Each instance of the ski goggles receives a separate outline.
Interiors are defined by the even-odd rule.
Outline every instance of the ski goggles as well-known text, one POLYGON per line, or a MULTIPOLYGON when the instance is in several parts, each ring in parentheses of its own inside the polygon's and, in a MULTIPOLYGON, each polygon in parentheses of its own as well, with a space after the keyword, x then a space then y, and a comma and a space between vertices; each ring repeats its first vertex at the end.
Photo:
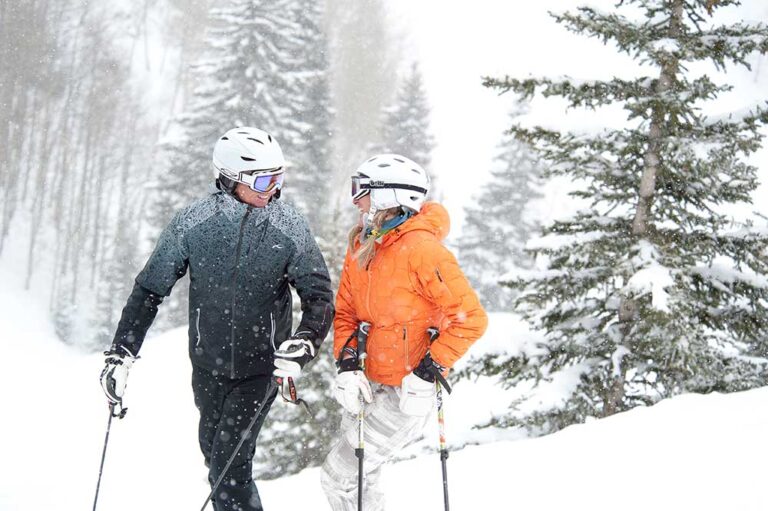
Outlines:
POLYGON ((274 189, 281 189, 284 181, 284 172, 282 166, 275 169, 265 170, 257 170, 240 172, 238 181, 249 186, 252 190, 264 193, 272 191, 274 189))
POLYGON ((351 178, 352 183, 351 186, 351 190, 352 200, 355 201, 361 198, 370 193, 370 189, 369 184, 370 180, 367 176, 356 175, 351 178))

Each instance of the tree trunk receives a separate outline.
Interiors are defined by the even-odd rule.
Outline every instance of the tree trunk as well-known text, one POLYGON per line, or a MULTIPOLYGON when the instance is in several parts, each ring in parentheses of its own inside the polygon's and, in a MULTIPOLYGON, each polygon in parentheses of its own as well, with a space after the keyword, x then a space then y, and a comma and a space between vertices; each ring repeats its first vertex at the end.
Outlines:
MULTIPOLYGON (((638 201, 632 224, 631 235, 638 239, 649 237, 652 202, 661 161, 661 145, 664 138, 663 127, 667 121, 664 108, 656 104, 652 109, 648 140, 648 145, 644 159, 644 168, 638 190, 638 201)), ((625 345, 630 345, 633 326, 638 319, 638 304, 632 297, 623 296, 619 305, 619 321, 621 332, 625 345)), ((620 367, 614 367, 614 374, 618 375, 606 391, 607 401, 603 404, 606 416, 619 410, 621 401, 624 396, 624 383, 623 373, 620 367)), ((661 95, 669 91, 675 82, 678 69, 677 59, 671 58, 662 64, 660 74, 655 93, 661 95)), ((679 38, 682 22, 684 0, 672 0, 669 24, 669 38, 679 38)))
MULTIPOLYGON (((649 133, 649 142, 644 161, 644 169, 641 179, 638 192, 638 202, 632 225, 632 234, 640 239, 648 234, 648 225, 650 218, 650 213, 657 175, 661 161, 660 146, 663 139, 663 133, 662 128, 665 122, 665 113, 664 108, 656 104, 653 108, 649 133)), ((669 91, 676 80, 678 65, 677 59, 672 58, 663 63, 656 91, 660 96, 669 91)), ((670 38, 675 38, 679 37, 682 21, 684 0, 673 0, 669 31, 670 38)))
POLYGON ((39 153, 38 168, 32 196, 32 211, 27 264, 27 272, 25 282, 25 289, 29 289, 31 284, 31 279, 34 272, 34 260, 36 244, 38 235, 43 222, 43 218, 47 212, 47 208, 44 207, 43 199, 47 197, 47 179, 46 179, 52 146, 49 140, 50 129, 47 129, 51 120, 50 111, 50 101, 46 101, 46 105, 42 115, 44 128, 39 147, 39 153))

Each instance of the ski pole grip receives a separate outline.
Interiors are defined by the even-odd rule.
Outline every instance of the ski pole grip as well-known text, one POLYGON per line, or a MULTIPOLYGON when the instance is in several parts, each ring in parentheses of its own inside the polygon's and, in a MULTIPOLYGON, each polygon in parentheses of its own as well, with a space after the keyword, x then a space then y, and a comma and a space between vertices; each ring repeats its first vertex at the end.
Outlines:
POLYGON ((358 357, 359 364, 361 368, 364 367, 364 361, 367 356, 366 350, 367 346, 367 339, 369 334, 370 328, 370 323, 364 321, 359 324, 358 331, 358 345, 357 349, 358 357))
POLYGON ((434 342, 439 336, 440 334, 439 329, 436 327, 429 327, 427 330, 429 337, 430 342, 434 342))

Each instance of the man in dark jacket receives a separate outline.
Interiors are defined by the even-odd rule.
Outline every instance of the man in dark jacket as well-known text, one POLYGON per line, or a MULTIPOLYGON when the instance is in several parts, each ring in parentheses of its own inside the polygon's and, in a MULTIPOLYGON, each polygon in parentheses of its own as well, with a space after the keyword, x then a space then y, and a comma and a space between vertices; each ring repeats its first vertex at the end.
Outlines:
POLYGON ((140 347, 164 297, 168 296, 176 281, 189 271, 189 354, 192 359, 194 400, 200 413, 199 439, 212 486, 218 480, 245 430, 263 402, 262 412, 212 499, 216 511, 263 509, 250 471, 258 432, 277 392, 270 383, 273 371, 282 376, 296 376, 306 362, 315 356, 332 323, 333 309, 329 275, 322 255, 302 215, 278 198, 283 182, 285 160, 278 144, 268 133, 254 128, 238 128, 228 131, 215 145, 213 156, 218 191, 194 203, 177 213, 162 233, 156 247, 137 279, 123 312, 100 381, 112 406, 120 409, 128 371, 138 355, 140 347), (289 285, 294 287, 301 300, 302 317, 298 328, 292 333, 291 294, 289 285))

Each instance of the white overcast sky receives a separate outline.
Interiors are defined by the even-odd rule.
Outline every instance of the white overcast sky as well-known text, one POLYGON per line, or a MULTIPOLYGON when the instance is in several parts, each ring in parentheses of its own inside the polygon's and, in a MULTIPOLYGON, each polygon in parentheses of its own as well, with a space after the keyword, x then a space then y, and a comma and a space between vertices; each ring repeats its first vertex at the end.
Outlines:
MULTIPOLYGON (((458 235, 464 203, 482 184, 503 131, 507 126, 507 116, 513 97, 502 96, 481 86, 481 77, 511 75, 518 77, 567 75, 583 79, 636 76, 639 68, 628 56, 617 53, 597 40, 572 34, 548 15, 548 11, 574 10, 577 6, 589 3, 610 10, 615 1, 581 2, 574 0, 549 0, 537 2, 514 2, 507 0, 444 1, 440 0, 389 0, 388 4, 396 30, 402 37, 405 58, 418 60, 422 67, 432 109, 432 128, 438 142, 432 165, 445 191, 444 201, 454 220, 453 235, 458 235)), ((561 105, 552 99, 534 102, 531 115, 539 123, 572 127, 596 127, 605 122, 612 125, 625 119, 623 111, 565 117, 561 105)), ((768 80, 768 61, 763 58, 753 74, 730 69, 727 78, 738 86, 738 90, 720 103, 720 109, 731 110, 768 98, 763 86, 768 80)), ((768 6, 764 0, 744 0, 742 7, 721 11, 721 22, 741 17, 754 21, 768 21, 768 6)), ((764 150, 755 160, 768 176, 768 152, 764 150)))

